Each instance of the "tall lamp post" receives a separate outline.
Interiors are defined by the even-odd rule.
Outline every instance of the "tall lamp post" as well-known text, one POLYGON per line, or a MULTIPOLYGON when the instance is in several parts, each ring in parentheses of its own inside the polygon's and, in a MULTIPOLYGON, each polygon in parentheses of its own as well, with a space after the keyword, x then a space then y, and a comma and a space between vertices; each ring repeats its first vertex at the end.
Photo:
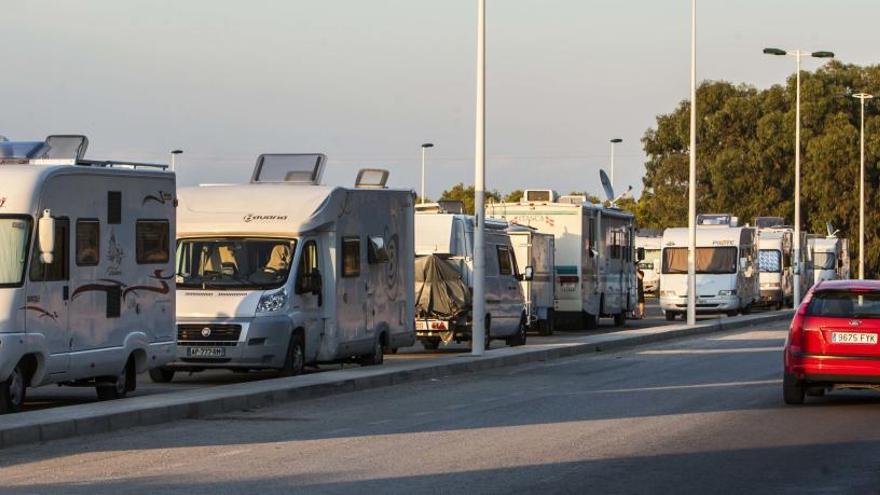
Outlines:
POLYGON ((484 222, 485 210, 484 182, 485 176, 485 9, 486 0, 478 0, 477 59, 475 138, 475 203, 474 268, 472 322, 472 356, 482 356, 485 350, 485 337, 487 329, 485 327, 485 228, 484 222))
POLYGON ((175 171, 176 167, 176 156, 182 154, 183 150, 179 149, 175 149, 175 150, 170 151, 171 159, 171 172, 175 171))
POLYGON ((696 98, 696 0, 692 0, 691 39, 690 105, 690 127, 689 160, 688 229, 688 258, 687 309, 686 316, 687 324, 691 326, 696 325, 696 273, 695 269, 696 249, 696 109, 697 105, 696 98))
POLYGON ((421 145, 421 202, 423 205, 426 201, 425 168, 426 150, 435 146, 431 143, 425 143, 421 145))
POLYGON ((800 50, 786 50, 775 48, 764 48, 763 53, 770 55, 784 56, 786 55, 795 57, 796 61, 796 113, 795 118, 796 122, 795 135, 795 211, 794 226, 795 230, 794 255, 795 270, 793 276, 793 307, 797 308, 800 303, 801 246, 800 194, 800 128, 801 124, 800 111, 800 87, 801 57, 808 56, 819 58, 834 58, 833 52, 827 51, 818 51, 812 52, 800 50))
POLYGON ((615 184, 614 180, 615 174, 614 176, 615 166, 615 145, 624 141, 620 138, 614 138, 610 140, 611 145, 610 168, 610 181, 613 190, 615 184))
POLYGON ((865 135, 864 131, 865 105, 866 100, 873 98, 873 95, 865 93, 859 93, 851 95, 852 97, 860 100, 860 183, 859 181, 860 197, 859 228, 859 258, 858 275, 860 280, 864 280, 864 269, 865 253, 864 249, 865 233, 865 135))

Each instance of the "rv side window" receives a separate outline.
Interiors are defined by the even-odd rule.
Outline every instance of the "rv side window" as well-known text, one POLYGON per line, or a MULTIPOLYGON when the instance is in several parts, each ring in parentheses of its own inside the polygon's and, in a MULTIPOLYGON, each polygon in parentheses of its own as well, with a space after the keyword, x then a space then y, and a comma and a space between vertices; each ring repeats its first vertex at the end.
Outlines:
POLYGON ((376 264, 388 262, 389 258, 385 243, 384 237, 380 235, 381 236, 370 236, 368 239, 368 264, 376 264))
POLYGON ((94 266, 99 264, 100 226, 99 221, 95 219, 77 220, 76 229, 76 264, 79 266, 94 266))
POLYGON ((342 277, 357 277, 360 273, 360 237, 347 237, 342 239, 342 277))
POLYGON ((108 207, 107 220, 108 224, 122 224, 122 193, 118 191, 110 191, 108 194, 108 207))
POLYGON ((588 253, 591 258, 593 255, 592 251, 595 249, 595 220, 590 217, 588 225, 588 253))
POLYGON ((139 220, 136 224, 136 260, 138 264, 152 264, 167 263, 170 258, 169 222, 165 220, 139 220))
MULTIPOLYGON (((45 264, 41 261, 38 247, 35 244, 30 273, 30 277, 31 281, 66 281, 69 277, 69 242, 68 238, 69 228, 69 220, 66 218, 55 218, 55 248, 53 252, 53 262, 50 264, 45 264)), ((39 231, 35 237, 35 239, 39 239, 39 231)))
POLYGON ((610 259, 620 259, 620 233, 616 231, 611 231, 610 259))
POLYGON ((509 250, 508 246, 496 245, 499 267, 499 273, 502 275, 513 275, 513 269, 509 250))

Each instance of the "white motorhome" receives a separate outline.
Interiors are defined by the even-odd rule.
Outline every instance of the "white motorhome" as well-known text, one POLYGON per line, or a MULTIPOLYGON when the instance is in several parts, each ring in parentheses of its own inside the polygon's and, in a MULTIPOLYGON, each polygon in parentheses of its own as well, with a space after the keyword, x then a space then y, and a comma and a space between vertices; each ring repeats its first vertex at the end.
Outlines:
MULTIPOLYGON (((519 282, 530 277, 530 267, 521 274, 517 262, 506 222, 487 220, 485 224, 486 259, 485 272, 486 349, 492 339, 503 339, 510 345, 522 345, 526 343, 527 323, 523 294, 519 282)), ((417 257, 428 256, 438 256, 451 263, 466 286, 472 291, 473 287, 474 251, 474 216, 451 212, 439 205, 427 205, 415 217, 415 252, 417 257)), ((418 338, 427 349, 435 349, 442 343, 469 341, 471 337, 470 311, 449 321, 439 320, 432 315, 420 315, 416 321, 416 331, 418 338)))
POLYGON ((385 188, 388 172, 381 170, 362 170, 353 188, 320 185, 325 155, 267 154, 259 156, 250 184, 207 186, 180 189, 177 267, 177 360, 152 374, 155 381, 170 381, 177 370, 197 371, 212 368, 243 370, 278 369, 285 375, 300 374, 306 364, 356 359, 363 365, 381 365, 385 351, 413 345, 413 192, 385 188))
POLYGON ((659 289, 661 260, 661 247, 662 235, 636 235, 636 249, 643 249, 643 259, 638 263, 639 269, 644 273, 643 284, 645 293, 649 293, 656 294, 659 289))
POLYGON ((758 256, 760 295, 759 300, 761 304, 773 306, 780 310, 785 305, 790 304, 793 296, 792 240, 793 236, 793 230, 784 228, 760 228, 758 232, 758 256))
POLYGON ((847 239, 838 238, 835 232, 830 232, 827 237, 809 236, 808 241, 808 248, 809 264, 813 271, 813 284, 818 283, 824 280, 849 279, 849 260, 847 239))
POLYGON ((555 262, 555 237, 551 234, 541 233, 534 229, 514 224, 508 228, 517 264, 521 266, 528 266, 532 268, 531 278, 520 282, 524 296, 529 329, 535 331, 541 335, 549 335, 553 333, 555 293, 555 282, 554 278, 555 262))
POLYGON ((557 325, 576 329, 597 327, 599 317, 613 317, 616 326, 624 325, 627 315, 636 307, 636 284, 633 215, 621 210, 588 203, 584 196, 568 196, 558 197, 553 190, 525 190, 521 202, 492 204, 487 206, 487 216, 536 229, 539 232, 551 234, 555 237, 555 295, 554 314, 557 325))
MULTIPOLYGON (((701 215, 704 219, 698 218, 696 230, 696 279, 697 291, 696 310, 698 314, 716 314, 721 313, 733 316, 739 313, 748 313, 759 296, 757 256, 757 241, 754 228, 737 226, 735 217, 720 215, 701 215)), ((674 320, 677 315, 685 315, 687 307, 688 228, 669 228, 664 231, 662 243, 660 306, 667 320, 674 320)))
POLYGON ((136 388, 136 374, 174 359, 174 283, 173 270, 175 223, 175 177, 162 165, 84 159, 88 141, 84 136, 51 136, 43 142, 0 142, 0 411, 16 411, 24 401, 26 388, 53 383, 77 386, 95 386, 100 399, 120 398, 136 388))

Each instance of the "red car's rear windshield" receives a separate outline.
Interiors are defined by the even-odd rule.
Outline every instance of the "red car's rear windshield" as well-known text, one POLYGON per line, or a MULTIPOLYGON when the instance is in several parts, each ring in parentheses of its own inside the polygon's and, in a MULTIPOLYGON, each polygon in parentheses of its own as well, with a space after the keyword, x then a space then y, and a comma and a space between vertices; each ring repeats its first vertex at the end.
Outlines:
POLYGON ((821 291, 814 293, 811 301, 807 309, 807 316, 854 318, 880 318, 880 292, 868 291, 861 292, 841 290, 839 291, 821 291))

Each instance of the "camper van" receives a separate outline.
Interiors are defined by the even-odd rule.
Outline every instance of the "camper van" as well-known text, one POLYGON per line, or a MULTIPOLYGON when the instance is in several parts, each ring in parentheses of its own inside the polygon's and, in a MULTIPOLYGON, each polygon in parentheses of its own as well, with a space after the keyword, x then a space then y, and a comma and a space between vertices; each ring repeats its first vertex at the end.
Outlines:
POLYGON ((636 249, 642 249, 643 258, 638 264, 639 269, 642 271, 644 276, 643 281, 644 292, 656 295, 659 288, 661 259, 660 255, 661 251, 661 247, 662 235, 636 235, 636 249))
POLYGON ((99 399, 121 398, 136 387, 136 374, 174 359, 174 293, 175 177, 163 165, 85 159, 88 140, 83 136, 51 136, 41 142, 0 142, 0 410, 7 412, 20 409, 28 388, 52 383, 96 387, 99 399))
POLYGON ((320 185, 326 157, 319 154, 264 154, 259 157, 249 184, 187 187, 180 190, 177 264, 177 360, 151 374, 156 382, 172 381, 175 371, 198 371, 211 368, 240 370, 277 369, 284 375, 298 375, 306 364, 355 360, 363 365, 381 365, 385 352, 413 345, 413 192, 386 188, 387 170, 361 170, 353 188, 320 185))
POLYGON ((587 203, 584 196, 559 196, 552 190, 525 190, 521 202, 492 204, 487 206, 487 216, 532 228, 540 232, 553 235, 555 239, 555 292, 554 315, 557 325, 575 329, 597 327, 599 317, 613 317, 615 325, 622 326, 628 314, 636 307, 636 285, 633 214, 618 209, 587 203))
POLYGON ((818 283, 824 280, 848 279, 850 269, 847 239, 838 238, 829 226, 829 235, 825 237, 813 236, 808 237, 808 254, 813 274, 813 284, 818 283))
POLYGON ((763 228, 758 230, 758 256, 760 295, 759 301, 763 305, 774 306, 777 310, 792 302, 793 295, 793 284, 792 245, 793 231, 785 228, 763 228))
MULTIPOLYGON (((415 217, 415 249, 418 274, 414 290, 419 293, 416 326, 418 339, 426 349, 435 349, 442 343, 471 341, 472 333, 470 296, 473 288, 474 252, 474 216, 449 211, 461 211, 461 207, 449 210, 441 205, 429 205, 420 208, 415 217), (444 304, 442 309, 438 306, 451 295, 455 295, 455 304, 444 304)), ((519 282, 531 278, 531 266, 520 272, 506 221, 486 220, 485 225, 486 258, 485 275, 486 349, 493 339, 502 339, 509 345, 523 345, 526 341, 528 319, 523 293, 519 282)))
POLYGON ((555 237, 550 234, 537 232, 535 229, 513 224, 508 229, 518 266, 528 266, 532 268, 532 278, 520 282, 524 296, 529 330, 534 331, 541 335, 549 335, 553 333, 555 290, 554 274, 555 264, 555 237))
MULTIPOLYGON (((759 296, 759 280, 757 254, 757 241, 754 228, 739 227, 736 218, 729 215, 702 215, 697 219, 696 234, 696 281, 697 289, 696 310, 698 314, 726 314, 731 317, 739 313, 748 313, 759 296)), ((688 228, 670 228, 665 230, 662 238, 660 306, 667 320, 674 320, 676 316, 685 314, 687 309, 688 228)))

